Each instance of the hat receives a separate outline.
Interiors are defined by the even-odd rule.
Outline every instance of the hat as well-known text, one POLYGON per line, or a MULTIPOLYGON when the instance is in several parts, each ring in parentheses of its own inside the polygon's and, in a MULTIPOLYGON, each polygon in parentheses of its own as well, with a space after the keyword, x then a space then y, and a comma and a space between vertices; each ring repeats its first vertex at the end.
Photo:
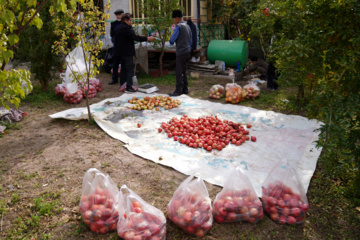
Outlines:
POLYGON ((179 18, 183 17, 181 10, 174 10, 172 14, 172 18, 174 18, 178 17, 179 18))
POLYGON ((120 9, 118 9, 113 13, 116 15, 125 13, 124 12, 124 10, 120 9))

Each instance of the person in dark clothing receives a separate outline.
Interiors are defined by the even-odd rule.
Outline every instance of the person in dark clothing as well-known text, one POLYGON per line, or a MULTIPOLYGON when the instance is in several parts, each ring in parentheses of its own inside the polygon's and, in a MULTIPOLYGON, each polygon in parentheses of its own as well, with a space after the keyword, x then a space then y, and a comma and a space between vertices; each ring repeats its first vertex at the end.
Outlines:
MULTIPOLYGON (((114 13, 116 16, 116 21, 112 22, 111 23, 110 34, 111 40, 115 46, 114 37, 115 33, 115 29, 120 25, 121 19, 124 12, 122 9, 119 9, 114 12, 114 13)), ((112 76, 112 80, 113 81, 109 82, 109 85, 117 84, 118 82, 118 72, 120 61, 120 59, 113 56, 112 57, 113 66, 112 71, 113 69, 112 76)))
POLYGON ((122 65, 120 66, 122 67, 120 77, 120 88, 126 81, 126 92, 136 92, 132 87, 133 83, 132 82, 132 78, 134 75, 134 71, 133 58, 135 55, 135 50, 134 41, 142 42, 147 41, 151 42, 155 40, 155 37, 150 37, 140 36, 136 35, 132 27, 132 17, 130 13, 125 13, 122 17, 121 21, 119 25, 115 30, 114 41, 115 39, 114 49, 114 53, 115 57, 119 58, 122 65))
POLYGON ((192 36, 190 27, 183 20, 183 16, 181 10, 174 10, 172 14, 173 22, 176 25, 173 33, 170 38, 170 44, 172 45, 176 42, 176 88, 174 92, 169 94, 171 96, 179 96, 182 94, 188 94, 188 84, 186 72, 186 66, 187 62, 190 58, 191 46, 192 41, 191 38, 192 36))
POLYGON ((270 62, 268 66, 267 73, 267 77, 266 75, 267 81, 267 88, 271 90, 276 90, 278 89, 278 85, 276 81, 278 78, 280 74, 279 72, 277 73, 276 74, 276 69, 272 62, 270 62))
POLYGON ((119 25, 121 21, 122 16, 124 13, 125 12, 121 9, 119 9, 114 12, 114 13, 116 17, 116 20, 113 22, 111 22, 110 35, 112 42, 114 43, 113 39, 114 37, 114 33, 117 26, 119 26, 119 25))
POLYGON ((194 24, 190 18, 189 20, 188 18, 187 23, 191 30, 191 36, 192 34, 191 43, 191 51, 195 51, 197 48, 197 32, 195 24, 194 24))

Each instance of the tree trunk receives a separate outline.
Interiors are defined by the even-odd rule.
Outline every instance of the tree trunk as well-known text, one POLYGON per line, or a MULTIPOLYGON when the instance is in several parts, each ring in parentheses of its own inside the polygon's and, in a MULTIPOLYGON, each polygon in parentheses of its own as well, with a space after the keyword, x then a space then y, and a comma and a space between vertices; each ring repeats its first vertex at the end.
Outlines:
POLYGON ((165 49, 165 40, 162 39, 162 44, 161 53, 159 59, 159 69, 160 67, 159 76, 162 77, 163 75, 163 69, 162 60, 164 55, 165 49))
POLYGON ((91 119, 91 114, 89 105, 89 101, 88 99, 90 86, 89 81, 89 74, 88 74, 86 83, 87 87, 86 91, 85 92, 86 99, 86 103, 88 114, 88 121, 90 122, 92 118, 91 119))
POLYGON ((47 90, 48 84, 47 80, 44 80, 44 79, 40 81, 41 86, 42 90, 42 91, 46 92, 47 90))
POLYGON ((299 100, 303 99, 305 95, 304 92, 304 88, 303 84, 300 84, 298 89, 298 93, 297 96, 298 100, 299 100))
POLYGON ((164 49, 162 49, 159 59, 159 66, 160 70, 159 75, 161 78, 163 75, 163 70, 162 61, 164 54, 164 49))

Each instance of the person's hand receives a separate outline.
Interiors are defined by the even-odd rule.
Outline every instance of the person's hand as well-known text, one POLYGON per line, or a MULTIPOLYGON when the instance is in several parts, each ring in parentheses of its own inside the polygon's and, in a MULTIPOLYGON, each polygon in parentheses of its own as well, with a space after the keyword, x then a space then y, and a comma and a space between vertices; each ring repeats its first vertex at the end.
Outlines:
POLYGON ((151 42, 155 40, 155 37, 151 36, 147 38, 147 41, 151 42))

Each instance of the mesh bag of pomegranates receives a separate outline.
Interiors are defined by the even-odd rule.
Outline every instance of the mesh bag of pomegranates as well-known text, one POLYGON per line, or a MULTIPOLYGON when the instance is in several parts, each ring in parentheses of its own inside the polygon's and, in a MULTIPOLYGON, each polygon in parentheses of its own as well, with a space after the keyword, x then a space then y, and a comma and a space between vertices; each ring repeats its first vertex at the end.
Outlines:
POLYGON ((63 98, 65 102, 75 104, 81 102, 83 98, 83 95, 81 90, 78 86, 77 83, 68 83, 65 85, 67 90, 64 95, 63 98))
POLYGON ((246 93, 239 85, 235 84, 234 85, 230 85, 232 86, 224 89, 228 89, 225 94, 225 101, 228 102, 234 103, 238 103, 245 100, 246 94, 246 93))
POLYGON ((123 185, 117 197, 118 199, 119 219, 117 227, 118 236, 126 240, 141 239, 153 239, 166 240, 166 219, 162 211, 151 205, 145 201, 139 196, 125 185, 123 185))
POLYGON ((90 78, 89 83, 94 86, 97 92, 103 91, 102 90, 102 85, 99 79, 94 78, 90 78))
POLYGON ((83 84, 81 88, 83 96, 83 98, 86 98, 86 91, 88 91, 88 97, 90 98, 94 98, 96 95, 97 91, 95 87, 96 86, 90 85, 92 84, 86 85, 88 84, 83 84))
POLYGON ((55 88, 55 94, 61 97, 63 97, 67 91, 66 88, 64 84, 57 84, 55 88))
POLYGON ((263 185, 262 186, 262 203, 265 211, 270 217, 274 221, 281 224, 299 224, 303 222, 307 211, 308 211, 308 202, 302 182, 301 182, 296 170, 287 162, 286 163, 279 161, 270 172, 263 185))
POLYGON ((189 176, 178 188, 175 192, 167 207, 168 215, 169 219, 177 225, 186 232, 192 235, 197 237, 201 237, 205 235, 212 226, 213 221, 212 212, 211 201, 205 184, 202 178, 198 178, 193 180, 194 176, 189 176))
POLYGON ((225 88, 221 85, 217 84, 212 86, 209 92, 209 97, 215 99, 219 99, 223 97, 224 97, 225 93, 225 88))
POLYGON ((233 88, 237 87, 241 88, 241 86, 236 83, 227 83, 225 86, 225 92, 226 92, 233 88))
POLYGON ((246 93, 246 98, 249 99, 254 99, 259 96, 260 92, 260 88, 258 87, 256 83, 250 83, 246 85, 243 88, 246 93))
POLYGON ((88 225, 93 232, 105 234, 112 231, 116 230, 117 223, 119 214, 117 209, 117 205, 115 204, 115 200, 119 190, 115 183, 112 180, 109 175, 105 175, 100 171, 95 168, 90 168, 85 174, 83 179, 81 200, 80 203, 80 210, 82 218, 85 224, 88 225))
MULTIPOLYGON (((124 92, 126 91, 127 84, 125 83, 120 87, 119 91, 124 92)), ((138 91, 138 86, 137 88, 134 84, 132 87, 135 91, 138 91)))
POLYGON ((227 179, 221 192, 217 194, 217 195, 214 201, 213 213, 215 221, 219 223, 227 223, 243 221, 254 223, 258 222, 263 216, 263 211, 262 204, 260 200, 257 196, 249 180, 240 167, 236 167, 230 174, 227 179))

